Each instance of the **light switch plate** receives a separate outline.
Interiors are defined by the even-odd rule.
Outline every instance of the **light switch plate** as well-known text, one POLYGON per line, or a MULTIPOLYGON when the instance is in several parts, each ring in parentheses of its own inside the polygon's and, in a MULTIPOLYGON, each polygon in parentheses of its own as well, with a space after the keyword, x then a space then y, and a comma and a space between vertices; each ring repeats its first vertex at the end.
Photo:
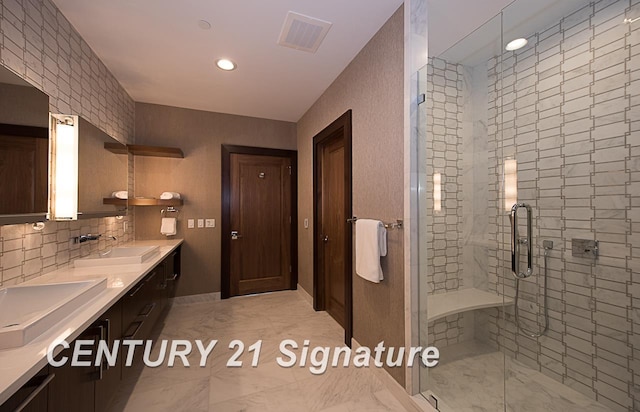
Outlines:
POLYGON ((309 220, 310 219, 306 218, 304 220, 304 228, 307 229, 309 228, 309 220))
POLYGON ((198 228, 203 228, 204 226, 204 219, 198 219, 197 224, 198 228))
POLYGON ((194 219, 188 219, 188 228, 192 229, 193 227, 194 229, 195 224, 194 219))
POLYGON ((208 228, 215 228, 215 219, 206 219, 205 222, 205 227, 208 228))

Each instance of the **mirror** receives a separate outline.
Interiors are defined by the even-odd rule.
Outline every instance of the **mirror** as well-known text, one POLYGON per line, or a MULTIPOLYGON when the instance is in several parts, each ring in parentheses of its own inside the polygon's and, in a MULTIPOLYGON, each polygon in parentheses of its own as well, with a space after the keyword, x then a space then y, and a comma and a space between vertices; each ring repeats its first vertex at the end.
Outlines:
POLYGON ((113 202, 105 205, 104 199, 111 199, 114 192, 127 191, 128 185, 128 158, 126 145, 119 142, 83 118, 79 118, 78 127, 78 206, 79 218, 126 215, 127 200, 123 200, 114 206, 113 202))
POLYGON ((48 148, 49 99, 47 95, 31 85, 9 70, 0 66, 0 198, 0 224, 25 223, 44 220, 47 212, 48 200, 48 148))

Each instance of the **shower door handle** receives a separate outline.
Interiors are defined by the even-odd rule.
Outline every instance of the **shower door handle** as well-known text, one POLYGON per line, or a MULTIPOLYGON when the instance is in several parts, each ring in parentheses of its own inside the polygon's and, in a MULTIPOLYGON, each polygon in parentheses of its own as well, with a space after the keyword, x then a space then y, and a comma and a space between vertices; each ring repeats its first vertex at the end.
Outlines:
POLYGON ((532 249, 533 245, 532 238, 532 210, 530 205, 523 203, 515 203, 512 208, 509 216, 511 224, 511 254, 512 272, 515 277, 520 279, 529 277, 533 274, 532 265, 532 249), (517 212, 520 207, 525 207, 527 214, 527 232, 526 239, 520 239, 518 233, 517 212), (527 272, 520 272, 519 266, 520 244, 525 243, 527 247, 527 272))

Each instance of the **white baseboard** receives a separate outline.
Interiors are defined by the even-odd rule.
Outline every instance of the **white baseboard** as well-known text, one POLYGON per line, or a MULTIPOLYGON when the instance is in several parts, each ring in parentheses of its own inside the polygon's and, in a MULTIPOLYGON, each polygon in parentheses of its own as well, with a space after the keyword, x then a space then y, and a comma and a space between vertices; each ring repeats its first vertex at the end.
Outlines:
POLYGON ((183 305, 196 303, 213 302, 221 300, 221 292, 215 292, 211 293, 199 294, 194 295, 182 296, 176 297, 172 299, 174 305, 183 305))
POLYGON ((306 301, 312 306, 313 306, 313 298, 304 288, 303 289, 299 283, 297 286, 297 290, 301 297, 306 301))
MULTIPOLYGON (((426 412, 438 412, 424 397, 422 394, 418 394, 411 397, 411 398, 414 403, 419 406, 420 410, 426 412)), ((445 411, 445 409, 440 409, 441 411, 445 411)), ((439 408, 441 408, 441 405, 439 405, 439 408)))

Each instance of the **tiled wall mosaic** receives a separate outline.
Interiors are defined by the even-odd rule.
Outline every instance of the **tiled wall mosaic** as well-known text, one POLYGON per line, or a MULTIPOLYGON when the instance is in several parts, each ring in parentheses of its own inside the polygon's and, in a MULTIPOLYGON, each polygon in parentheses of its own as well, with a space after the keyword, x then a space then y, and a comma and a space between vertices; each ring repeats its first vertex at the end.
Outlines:
MULTIPOLYGON (((430 229, 428 234, 427 275, 427 288, 429 294, 446 293, 464 287, 462 260, 462 205, 461 164, 462 142, 459 138, 462 129, 463 79, 462 66, 450 64, 441 59, 430 59, 427 68, 426 90, 427 136, 427 176, 433 177, 435 172, 441 175, 441 199, 440 210, 429 213, 427 225, 430 229)), ((428 328, 430 344, 435 344, 441 347, 457 343, 462 339, 464 331, 463 314, 441 319, 428 328)), ((427 207, 434 211, 434 182, 430 178, 427 196, 427 207)))
MULTIPOLYGON (((50 110, 55 113, 78 114, 122 142, 132 143, 134 126, 134 102, 105 66, 57 8, 51 0, 1 0, 0 5, 0 63, 50 96, 50 110)), ((75 258, 88 254, 92 251, 109 247, 112 241, 102 240, 81 245, 70 245, 69 238, 82 233, 97 233, 117 237, 116 244, 133 240, 133 215, 131 209, 128 216, 121 220, 110 218, 82 220, 77 222, 63 223, 49 222, 43 232, 36 232, 28 225, 0 226, 0 286, 16 284, 67 265, 75 258), (128 227, 125 234, 124 227, 125 221, 128 227)), ((133 193, 133 160, 129 158, 129 191, 133 193)))
POLYGON ((513 308, 507 309, 505 327, 498 321, 497 311, 484 311, 490 318, 489 339, 512 357, 617 411, 640 411, 640 212, 640 26, 621 23, 626 16, 640 16, 640 5, 628 0, 603 0, 591 4, 564 18, 553 26, 530 37, 528 46, 510 55, 489 61, 489 134, 492 151, 489 162, 490 233, 500 247, 489 251, 489 286, 495 291, 514 298, 515 282, 510 272, 509 222, 501 199, 502 159, 514 158, 518 161, 518 199, 533 206, 534 277, 521 282, 520 312, 525 326, 534 330, 542 325, 543 279, 543 239, 555 242, 549 258, 549 332, 537 340, 517 332, 513 319, 513 308), (571 256, 571 238, 600 240, 600 257, 596 260, 571 256))

